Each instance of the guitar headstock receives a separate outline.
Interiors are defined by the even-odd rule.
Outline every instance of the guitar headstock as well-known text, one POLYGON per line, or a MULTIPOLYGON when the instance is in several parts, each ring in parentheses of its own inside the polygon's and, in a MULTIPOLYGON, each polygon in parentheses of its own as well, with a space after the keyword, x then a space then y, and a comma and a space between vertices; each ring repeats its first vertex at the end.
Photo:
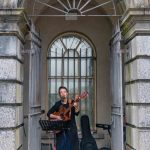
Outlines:
POLYGON ((83 91, 80 96, 77 97, 75 101, 80 101, 78 100, 83 99, 87 98, 88 94, 88 92, 87 91, 83 91))

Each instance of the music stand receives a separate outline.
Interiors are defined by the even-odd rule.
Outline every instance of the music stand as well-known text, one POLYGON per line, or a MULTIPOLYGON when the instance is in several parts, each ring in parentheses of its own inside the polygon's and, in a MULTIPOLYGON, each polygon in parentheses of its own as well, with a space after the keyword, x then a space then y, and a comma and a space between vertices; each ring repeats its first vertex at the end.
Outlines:
POLYGON ((65 130, 70 128, 69 123, 69 121, 65 121, 61 120, 57 121, 59 120, 39 120, 39 123, 42 129, 42 130, 47 131, 53 131, 54 135, 54 145, 56 148, 56 139, 55 141, 56 137, 56 131, 58 131, 65 130))

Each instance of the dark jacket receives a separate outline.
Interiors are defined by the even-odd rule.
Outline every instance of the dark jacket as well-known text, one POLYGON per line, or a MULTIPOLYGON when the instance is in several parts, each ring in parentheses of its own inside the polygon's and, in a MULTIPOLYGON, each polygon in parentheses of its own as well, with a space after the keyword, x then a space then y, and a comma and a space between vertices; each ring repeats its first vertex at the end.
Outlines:
MULTIPOLYGON (((59 150, 78 150, 79 148, 79 142, 78 138, 77 129, 76 125, 75 116, 79 114, 79 112, 76 113, 75 111, 75 107, 72 107, 71 110, 71 120, 69 122, 69 127, 71 127, 67 130, 62 130, 60 133, 56 134, 56 149, 59 150), (62 145, 60 148, 60 144, 61 146, 63 142, 64 144, 64 133, 67 139, 67 143, 66 143, 67 145, 70 144, 71 146, 72 147, 68 149, 62 148, 62 145), (68 141, 71 142, 69 143, 68 144, 68 141)), ((70 107, 69 106, 69 103, 65 104, 62 104, 61 100, 60 100, 56 102, 52 108, 50 108, 47 114, 47 115, 49 118, 51 113, 52 115, 54 112, 58 112, 60 108, 60 105, 62 108, 62 106, 66 108, 70 107)))

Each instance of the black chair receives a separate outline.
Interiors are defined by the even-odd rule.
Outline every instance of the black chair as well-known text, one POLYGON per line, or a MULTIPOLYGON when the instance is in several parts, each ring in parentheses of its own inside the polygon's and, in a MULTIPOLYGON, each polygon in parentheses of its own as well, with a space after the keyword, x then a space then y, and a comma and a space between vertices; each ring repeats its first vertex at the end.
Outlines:
POLYGON ((110 138, 111 136, 111 125, 107 124, 101 124, 97 123, 96 126, 98 128, 102 128, 103 130, 107 130, 109 134, 110 138))
MULTIPOLYGON (((101 124, 97 123, 96 126, 98 128, 102 128, 103 130, 107 130, 109 134, 110 138, 111 136, 111 125, 109 124, 101 124)), ((98 150, 111 150, 111 149, 107 147, 103 147, 98 150)))
POLYGON ((82 137, 80 145, 80 150, 98 150, 96 142, 91 133, 89 121, 89 117, 87 115, 83 115, 82 117, 81 115, 81 119, 80 122, 81 120, 81 125, 82 137))
POLYGON ((102 148, 98 149, 100 150, 112 150, 110 148, 104 147, 102 148))

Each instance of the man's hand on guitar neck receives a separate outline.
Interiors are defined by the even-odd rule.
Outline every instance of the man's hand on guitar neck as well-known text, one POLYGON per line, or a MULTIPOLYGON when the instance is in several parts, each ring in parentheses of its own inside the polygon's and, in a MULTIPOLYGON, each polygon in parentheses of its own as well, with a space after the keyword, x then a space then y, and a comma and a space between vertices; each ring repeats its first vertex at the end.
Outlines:
POLYGON ((75 107, 75 112, 79 112, 79 103, 78 102, 74 102, 73 106, 75 107))

